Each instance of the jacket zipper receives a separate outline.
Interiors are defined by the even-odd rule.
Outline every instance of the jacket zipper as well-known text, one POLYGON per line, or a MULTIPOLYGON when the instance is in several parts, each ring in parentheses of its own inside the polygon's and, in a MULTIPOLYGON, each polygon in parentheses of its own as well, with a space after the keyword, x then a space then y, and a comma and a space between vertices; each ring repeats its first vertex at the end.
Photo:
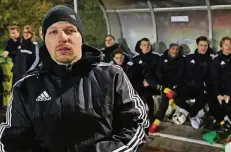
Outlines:
POLYGON ((62 121, 64 118, 64 107, 63 100, 63 96, 61 94, 60 98, 61 110, 61 114, 60 112, 61 116, 62 121))
MULTIPOLYGON (((60 102, 61 106, 60 111, 61 109, 60 114, 60 118, 63 119, 64 119, 64 115, 63 117, 64 113, 64 108, 63 97, 61 94, 60 98, 60 102)), ((62 84, 60 79, 58 78, 56 78, 56 81, 60 89, 62 88, 62 84)))
MULTIPOLYGON (((60 111, 61 109, 60 114, 60 119, 63 120, 64 120, 64 107, 63 96, 61 93, 60 98, 60 102, 61 106, 60 111)), ((62 89, 62 84, 60 79, 58 78, 56 78, 57 83, 59 87, 59 89, 62 89)), ((71 149, 67 148, 67 152, 70 152, 70 150, 71 149)))

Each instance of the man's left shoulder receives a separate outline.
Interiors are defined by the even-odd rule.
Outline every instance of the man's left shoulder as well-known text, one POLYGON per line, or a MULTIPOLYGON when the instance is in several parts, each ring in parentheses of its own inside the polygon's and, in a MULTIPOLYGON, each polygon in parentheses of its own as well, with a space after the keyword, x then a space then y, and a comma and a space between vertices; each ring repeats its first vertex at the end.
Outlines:
POLYGON ((128 64, 126 65, 132 66, 134 63, 132 61, 130 61, 126 63, 128 64))
POLYGON ((158 57, 162 57, 160 56, 162 55, 157 52, 152 52, 154 51, 151 52, 152 56, 158 57))
POLYGON ((96 69, 98 67, 107 67, 111 65, 112 65, 112 64, 104 62, 100 62, 96 64, 93 65, 96 65, 96 69))
POLYGON ((215 54, 211 54, 213 53, 209 54, 210 59, 213 59, 219 55, 215 54))
POLYGON ((115 76, 120 73, 124 71, 123 70, 120 66, 112 64, 107 64, 109 63, 100 62, 102 63, 98 63, 92 70, 92 71, 89 76, 90 80, 92 77, 96 77, 96 80, 100 80, 105 83, 108 83, 114 81, 115 76))
POLYGON ((117 72, 123 69, 121 68, 123 67, 118 66, 120 65, 113 64, 102 62, 100 62, 100 64, 99 62, 95 68, 98 69, 103 72, 111 72, 109 73, 113 72, 111 73, 116 72, 117 72))

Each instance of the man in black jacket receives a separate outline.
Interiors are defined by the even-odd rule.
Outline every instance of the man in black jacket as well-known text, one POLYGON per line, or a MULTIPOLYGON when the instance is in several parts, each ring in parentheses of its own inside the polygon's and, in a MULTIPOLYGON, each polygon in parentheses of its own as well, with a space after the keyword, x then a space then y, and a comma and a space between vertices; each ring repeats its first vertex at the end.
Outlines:
POLYGON ((113 59, 114 60, 110 62, 110 63, 121 66, 126 74, 128 75, 129 74, 131 70, 130 70, 133 64, 133 62, 129 60, 129 58, 127 54, 125 53, 124 52, 122 49, 116 49, 113 53, 112 55, 113 59))
POLYGON ((112 58, 112 55, 115 50, 119 48, 119 46, 115 41, 115 37, 111 35, 107 35, 107 37, 106 35, 104 39, 105 43, 105 47, 106 48, 102 49, 102 51, 104 55, 103 61, 107 63, 111 62, 112 58))
POLYGON ((0 129, 1 142, 0 144, 1 152, 25 152, 29 151, 34 152, 105 152, 136 151, 139 145, 142 144, 145 136, 144 129, 149 124, 146 120, 145 106, 133 89, 127 77, 119 66, 114 66, 100 62, 102 58, 101 52, 91 47, 84 44, 83 31, 79 17, 72 8, 65 5, 60 5, 51 9, 46 15, 43 22, 43 33, 45 45, 40 48, 42 64, 39 68, 31 71, 24 77, 16 83, 13 89, 13 97, 6 114, 6 122, 2 123, 0 129))
POLYGON ((2 54, 3 58, 4 57, 10 56, 8 57, 12 58, 12 62, 15 63, 15 58, 17 54, 18 48, 20 45, 20 31, 18 26, 12 26, 9 28, 9 32, 10 38, 7 42, 7 44, 5 50, 2 54))
POLYGON ((162 121, 164 117, 167 110, 169 104, 169 100, 174 98, 173 93, 176 94, 181 86, 183 81, 182 80, 184 75, 185 67, 185 60, 181 53, 180 51, 179 53, 179 45, 175 43, 173 43, 169 45, 169 49, 165 51, 163 55, 161 57, 161 62, 157 69, 157 76, 159 80, 160 85, 162 85, 168 92, 162 94, 161 102, 158 113, 157 114, 156 119, 154 123, 150 129, 150 133, 152 133, 156 132, 160 124, 160 121, 162 121), (172 94, 173 95, 168 96, 168 94, 172 94))
POLYGON ((13 84, 14 84, 19 80, 22 78, 22 77, 27 71, 32 69, 36 67, 39 61, 39 50, 37 45, 38 43, 34 41, 33 40, 33 33, 32 28, 30 25, 26 25, 23 29, 23 37, 21 40, 20 44, 15 60, 15 64, 13 70, 13 84))
POLYGON ((211 73, 213 88, 213 95, 215 99, 215 100, 211 105, 211 109, 215 118, 217 123, 220 124, 224 131, 229 131, 230 127, 230 124, 226 121, 223 120, 227 113, 230 119, 231 117, 231 108, 230 104, 231 88, 231 38, 229 37, 225 37, 221 39, 220 46, 222 49, 216 56, 212 61, 211 68, 211 73))
POLYGON ((184 82, 184 86, 182 87, 181 91, 178 92, 177 96, 179 96, 177 103, 178 106, 184 109, 189 113, 188 115, 189 117, 193 128, 198 129, 200 126, 201 121, 197 115, 198 113, 205 105, 209 100, 210 84, 211 84, 210 73, 210 66, 212 58, 212 55, 210 51, 208 51, 208 41, 207 37, 201 36, 196 39, 197 47, 198 47, 195 51, 195 53, 187 55, 186 59, 185 68, 184 82), (188 100, 189 99, 195 99, 195 103, 192 107, 184 101, 188 100))
POLYGON ((132 78, 131 76, 130 79, 134 87, 134 88, 142 98, 147 104, 149 109, 149 118, 151 122, 154 120, 154 101, 152 96, 154 95, 158 95, 160 92, 160 88, 158 84, 158 80, 156 74, 156 70, 160 62, 160 55, 152 52, 151 44, 150 43, 149 39, 145 38, 144 38, 139 41, 138 40, 136 47, 136 52, 140 53, 139 54, 133 58, 132 74, 132 78))

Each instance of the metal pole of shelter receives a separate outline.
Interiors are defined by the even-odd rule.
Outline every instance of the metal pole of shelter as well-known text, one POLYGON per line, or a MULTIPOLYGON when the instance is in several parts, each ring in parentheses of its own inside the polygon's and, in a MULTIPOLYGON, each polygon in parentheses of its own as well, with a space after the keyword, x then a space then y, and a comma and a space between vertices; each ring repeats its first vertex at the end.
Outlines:
POLYGON ((77 9, 78 3, 77 5, 77 0, 74 0, 74 10, 77 14, 77 9))
MULTIPOLYGON (((158 40, 157 37, 158 39, 157 35, 158 37, 157 32, 156 17, 155 18, 154 8, 153 8, 151 3, 150 0, 147 1, 148 5, 148 6, 150 10, 152 20, 153 28, 154 38, 154 42, 158 43, 157 42, 158 40)), ((158 48, 154 48, 157 50, 158 50, 158 48)))
POLYGON ((111 29, 110 25, 111 27, 109 20, 108 15, 104 6, 101 0, 98 0, 99 5, 103 13, 105 21, 106 21, 107 30, 107 34, 111 34, 111 29))
POLYGON ((208 17, 208 23, 209 27, 208 25, 209 29, 209 40, 211 41, 210 44, 210 45, 214 45, 212 44, 213 42, 213 30, 212 17, 211 8, 210 1, 208 0, 206 0, 207 9, 208 17))

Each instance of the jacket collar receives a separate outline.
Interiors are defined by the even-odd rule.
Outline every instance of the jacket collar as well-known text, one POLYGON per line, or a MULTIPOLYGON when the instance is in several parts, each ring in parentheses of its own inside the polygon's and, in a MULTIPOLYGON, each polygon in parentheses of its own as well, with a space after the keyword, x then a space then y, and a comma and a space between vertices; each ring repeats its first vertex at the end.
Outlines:
POLYGON ((93 65, 98 63, 102 61, 103 57, 102 52, 90 46, 83 44, 82 47, 82 58, 78 61, 74 63, 71 65, 60 65, 58 64, 51 58, 49 53, 45 45, 43 45, 40 47, 40 51, 41 67, 44 71, 50 72, 57 76, 62 78, 63 77, 67 75, 85 75, 93 65))

